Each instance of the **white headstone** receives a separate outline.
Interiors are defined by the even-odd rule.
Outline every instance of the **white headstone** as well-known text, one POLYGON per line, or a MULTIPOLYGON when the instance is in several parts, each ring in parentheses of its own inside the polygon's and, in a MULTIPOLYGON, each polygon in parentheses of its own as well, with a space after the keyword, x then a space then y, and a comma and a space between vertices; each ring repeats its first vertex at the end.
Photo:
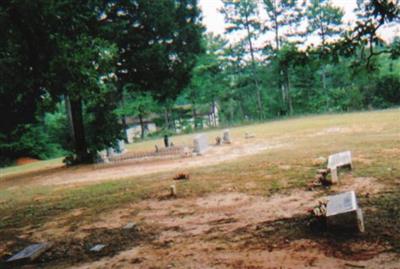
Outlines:
POLYGON ((351 191, 327 197, 328 200, 326 212, 327 222, 328 226, 335 226, 357 230, 360 232, 364 232, 364 225, 362 212, 357 203, 356 196, 354 191, 351 191))
POLYGON ((201 154, 205 152, 208 148, 208 139, 206 135, 204 134, 200 134, 195 136, 193 143, 194 143, 194 152, 201 154))
POLYGON ((34 244, 27 247, 22 250, 15 255, 8 259, 7 262, 12 262, 20 260, 24 260, 28 259, 32 261, 38 257, 52 246, 48 243, 37 243, 39 244, 34 244))
POLYGON ((337 154, 330 155, 328 161, 328 166, 326 166, 330 169, 335 169, 344 166, 352 166, 352 156, 350 151, 344 151, 346 152, 335 153, 337 154))
POLYGON ((102 244, 98 244, 94 246, 89 250, 92 252, 98 252, 102 250, 102 249, 106 247, 106 245, 102 244))
POLYGON ((225 143, 230 144, 231 142, 230 132, 229 129, 225 129, 223 132, 223 143, 225 143))
POLYGON ((125 141, 123 140, 118 140, 118 149, 120 153, 124 153, 126 151, 125 146, 125 141))

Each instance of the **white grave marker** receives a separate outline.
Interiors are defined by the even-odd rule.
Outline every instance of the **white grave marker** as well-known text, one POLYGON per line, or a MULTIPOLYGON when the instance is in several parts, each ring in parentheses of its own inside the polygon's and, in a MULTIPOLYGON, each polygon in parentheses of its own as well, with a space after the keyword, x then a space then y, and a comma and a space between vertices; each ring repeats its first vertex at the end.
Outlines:
POLYGON ((229 144, 233 141, 231 141, 230 133, 229 129, 225 129, 223 132, 223 143, 228 144, 229 144))
POLYGON ((334 154, 329 156, 327 168, 330 169, 332 177, 332 182, 335 183, 338 181, 337 169, 341 167, 348 166, 352 169, 352 156, 350 151, 344 151, 346 152, 342 152, 334 154))
POLYGON ((200 134, 195 137, 193 142, 194 144, 194 152, 199 153, 197 154, 201 154, 203 153, 207 150, 208 146, 208 140, 207 136, 203 134, 200 134))
POLYGON ((360 232, 364 232, 364 226, 363 217, 362 213, 361 208, 358 207, 355 193, 353 190, 348 192, 342 193, 335 195, 326 197, 328 200, 326 212, 327 222, 328 226, 339 226, 347 228, 356 229, 360 232))
POLYGON ((344 151, 346 152, 341 152, 336 154, 330 155, 328 161, 328 168, 330 169, 334 169, 339 167, 348 166, 352 167, 352 156, 350 151, 344 151))
POLYGON ((8 262, 12 262, 22 260, 26 260, 28 259, 32 261, 38 257, 52 246, 48 243, 37 243, 39 244, 34 244, 27 247, 13 256, 6 261, 8 262))

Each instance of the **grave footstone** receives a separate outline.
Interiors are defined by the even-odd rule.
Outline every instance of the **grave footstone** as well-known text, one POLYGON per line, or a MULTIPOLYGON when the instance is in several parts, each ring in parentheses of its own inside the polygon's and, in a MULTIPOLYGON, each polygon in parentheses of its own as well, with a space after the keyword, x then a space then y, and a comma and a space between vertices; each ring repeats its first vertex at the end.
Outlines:
POLYGON ((127 230, 132 229, 136 227, 136 223, 132 222, 130 222, 126 224, 123 228, 123 229, 127 230))
POLYGON ((90 251, 93 252, 99 252, 107 246, 104 244, 97 244, 91 248, 90 251))
POLYGON ((8 259, 7 262, 14 262, 18 261, 27 260, 33 261, 46 251, 51 247, 51 243, 36 243, 38 244, 33 244, 25 248, 13 256, 8 259))
POLYGON ((223 143, 228 144, 229 144, 233 141, 231 141, 230 133, 229 129, 227 129, 223 131, 223 143))
POLYGON ((177 185, 172 184, 174 185, 170 185, 170 195, 173 197, 175 197, 177 193, 176 186, 177 185))
POLYGON ((334 154, 329 156, 327 168, 331 171, 332 181, 333 182, 337 182, 338 180, 338 168, 344 167, 348 167, 352 170, 352 156, 350 151, 344 151, 346 152, 342 152, 334 154))
POLYGON ((207 136, 203 134, 200 134, 195 137, 193 142, 194 144, 194 152, 200 154, 204 153, 207 150, 208 146, 208 140, 207 136))
POLYGON ((356 195, 354 191, 350 191, 326 197, 328 201, 326 209, 326 215, 328 228, 331 227, 335 227, 353 230, 356 230, 360 232, 364 232, 365 231, 362 211, 359 207, 357 203, 356 195))

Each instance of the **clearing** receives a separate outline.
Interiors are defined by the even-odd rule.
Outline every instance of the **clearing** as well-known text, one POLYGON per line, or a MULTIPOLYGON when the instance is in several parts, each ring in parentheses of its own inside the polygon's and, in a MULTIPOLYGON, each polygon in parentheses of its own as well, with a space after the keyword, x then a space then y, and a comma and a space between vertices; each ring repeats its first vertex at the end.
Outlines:
MULTIPOLYGON (((22 166, 0 169, 0 268, 256 268, 400 268, 400 109, 391 110, 305 117, 231 128, 233 143, 229 145, 213 146, 202 156, 151 161, 125 162, 114 165, 88 165, 69 168, 63 167, 60 159, 27 164, 22 166), (366 232, 362 234, 325 231, 315 226, 308 212, 322 196, 354 189, 364 213, 366 232), (309 191, 307 185, 314 177, 317 169, 327 166, 319 159, 344 150, 352 151, 354 170, 340 174, 341 183, 329 189, 319 188, 309 191), (34 242, 53 242, 53 247, 32 263, 8 265, 4 261, 17 251, 34 242), (181 172, 190 174, 190 180, 174 181, 172 177, 181 172), (88 250, 97 243, 107 245, 101 252, 93 253, 88 250), (169 197, 170 184, 176 184, 177 197, 169 197), (130 222, 137 223, 133 229, 123 229, 130 222), (255 138, 245 139, 246 132, 254 134, 255 138)), ((162 145, 162 140, 151 140, 127 146, 129 151, 152 151, 155 144, 162 145)), ((194 134, 171 137, 175 145, 191 145, 194 134)), ((222 135, 222 130, 205 131, 211 145, 217 135, 222 135)))

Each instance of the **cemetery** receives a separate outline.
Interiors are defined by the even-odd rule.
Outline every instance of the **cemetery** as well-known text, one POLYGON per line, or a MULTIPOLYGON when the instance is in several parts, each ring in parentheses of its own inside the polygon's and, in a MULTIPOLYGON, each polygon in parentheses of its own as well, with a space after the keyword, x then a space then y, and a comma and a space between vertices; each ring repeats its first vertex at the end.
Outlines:
POLYGON ((67 168, 58 163, 45 164, 39 169, 37 165, 20 172, 2 170, 0 180, 0 268, 258 268, 398 268, 399 262, 399 188, 400 150, 392 145, 398 138, 398 126, 393 126, 393 120, 399 114, 398 110, 308 117, 169 137, 174 146, 166 147, 162 138, 121 146, 121 150, 108 155, 106 162, 77 167, 67 168))

